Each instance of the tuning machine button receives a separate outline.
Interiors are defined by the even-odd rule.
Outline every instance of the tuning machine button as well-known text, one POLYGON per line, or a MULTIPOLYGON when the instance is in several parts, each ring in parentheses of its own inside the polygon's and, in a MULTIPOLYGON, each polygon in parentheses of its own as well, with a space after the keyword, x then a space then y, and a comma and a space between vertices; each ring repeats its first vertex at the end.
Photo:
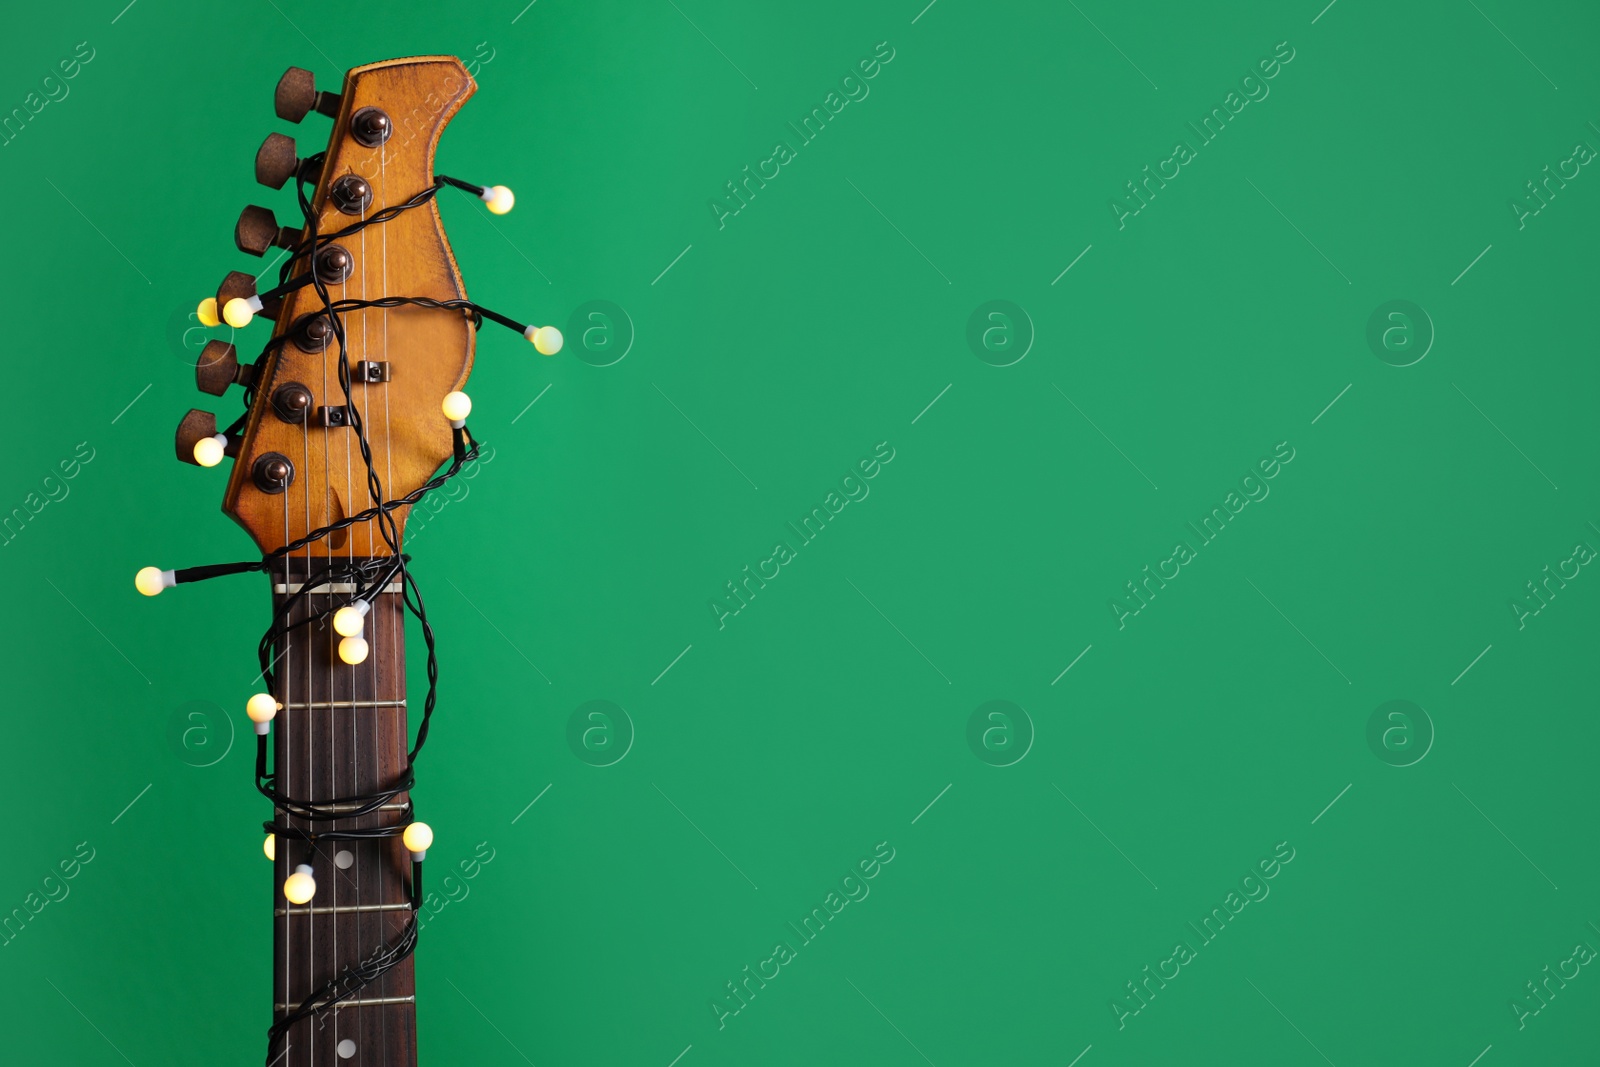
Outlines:
POLYGON ((230 385, 237 384, 249 389, 254 387, 260 371, 255 364, 238 364, 235 346, 230 343, 215 339, 209 341, 201 353, 195 367, 197 388, 203 392, 218 396, 222 396, 230 385))
POLYGON ((232 271, 225 277, 216 294, 216 307, 220 309, 222 320, 237 329, 247 326, 253 317, 258 314, 275 321, 282 309, 281 297, 258 297, 256 283, 252 276, 238 271, 232 271))
POLYGON ((301 232, 277 225, 274 213, 268 209, 250 204, 242 210, 235 228, 235 242, 240 251, 260 258, 271 247, 290 249, 300 242, 301 232))
POLYGON ((330 117, 337 116, 341 102, 340 94, 316 91, 314 75, 310 71, 296 67, 289 67, 278 82, 274 96, 275 113, 284 120, 297 123, 313 110, 330 117))
POLYGON ((255 161, 255 174, 258 182, 270 188, 281 189, 287 181, 297 173, 303 161, 297 157, 295 141, 291 138, 275 132, 268 135, 258 150, 255 161))
POLYGON ((180 461, 199 466, 214 466, 225 456, 236 456, 238 451, 238 441, 218 433, 215 414, 192 408, 180 421, 175 434, 175 444, 177 457, 180 461))

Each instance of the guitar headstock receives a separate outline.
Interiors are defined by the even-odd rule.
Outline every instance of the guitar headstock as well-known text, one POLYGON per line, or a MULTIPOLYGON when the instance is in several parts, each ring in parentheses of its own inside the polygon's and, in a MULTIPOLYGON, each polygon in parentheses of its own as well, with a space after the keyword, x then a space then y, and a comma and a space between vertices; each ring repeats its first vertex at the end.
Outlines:
MULTIPOLYGON (((378 62, 350 70, 338 95, 317 91, 310 72, 291 68, 277 86, 277 115, 295 123, 314 111, 335 119, 326 149, 300 159, 294 141, 276 132, 267 137, 255 159, 256 178, 273 189, 289 185, 297 195, 291 218, 306 225, 282 225, 270 209, 245 207, 234 232, 239 250, 258 256, 284 248, 277 279, 232 271, 199 310, 203 322, 233 325, 238 346, 213 340, 195 369, 200 389, 220 396, 234 383, 248 390, 248 413, 220 435, 213 414, 192 410, 178 427, 178 458, 210 467, 228 456, 235 460, 222 508, 250 533, 265 554, 376 506, 363 444, 386 499, 397 502, 425 485, 444 463, 461 456, 462 388, 472 368, 477 327, 487 317, 523 332, 546 355, 560 349, 559 330, 527 327, 469 303, 436 206, 437 193, 449 184, 480 196, 496 214, 511 209, 511 191, 434 176, 435 149, 445 126, 477 87, 457 57, 429 56, 378 62), (270 340, 253 365, 241 361, 252 318, 274 319, 270 340)), ((304 550, 315 556, 379 557, 396 551, 373 518, 313 539, 304 550)), ((396 532, 403 535, 407 507, 391 510, 396 532)))

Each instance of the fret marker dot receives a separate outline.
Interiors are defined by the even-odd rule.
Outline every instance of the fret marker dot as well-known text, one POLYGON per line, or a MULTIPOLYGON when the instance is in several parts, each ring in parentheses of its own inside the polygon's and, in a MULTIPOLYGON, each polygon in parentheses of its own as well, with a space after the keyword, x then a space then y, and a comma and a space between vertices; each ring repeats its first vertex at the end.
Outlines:
POLYGON ((343 1059, 349 1059, 355 1056, 356 1050, 356 1045, 354 1041, 348 1038, 339 1041, 336 1047, 336 1051, 339 1057, 343 1059))
POLYGON ((342 870, 350 868, 354 863, 353 855, 347 850, 339 850, 335 856, 335 863, 338 868, 342 870))

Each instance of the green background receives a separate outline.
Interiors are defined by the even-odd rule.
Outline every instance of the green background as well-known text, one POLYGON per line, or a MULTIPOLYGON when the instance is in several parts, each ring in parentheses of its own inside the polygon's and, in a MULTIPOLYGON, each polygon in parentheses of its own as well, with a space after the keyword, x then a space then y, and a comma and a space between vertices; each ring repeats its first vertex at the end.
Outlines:
POLYGON ((7 1061, 150 1065, 258 1062, 270 1013, 270 896, 244 706, 269 605, 265 582, 241 577, 139 598, 133 570, 245 558, 248 540, 218 509, 224 474, 172 463, 171 429, 189 406, 238 410, 197 393, 174 326, 227 269, 260 270, 229 239, 243 204, 293 205, 250 180, 254 148, 274 128, 317 144, 327 120, 289 127, 272 116, 271 87, 291 63, 333 89, 346 67, 412 53, 477 55, 480 90, 444 134, 439 171, 517 189, 517 211, 493 223, 462 196, 442 203, 470 296, 516 317, 561 325, 588 300, 622 307, 637 339, 614 366, 584 361, 581 330, 553 360, 495 329, 479 345, 472 427, 495 457, 412 544, 442 652, 441 703, 416 794, 443 869, 487 842, 495 856, 428 925, 417 958, 423 1064, 1189 1063, 1543 1065, 1594 1061, 1600 980, 1587 966, 1521 1027, 1509 1004, 1581 942, 1600 948, 1594 820, 1596 578, 1586 567, 1520 628, 1509 603, 1582 542, 1600 547, 1592 297, 1600 180, 1586 167, 1521 229, 1508 201, 1599 133, 1596 14, 1580 3, 1105 4, 606 2, 344 5, 109 1, 8 12, 0 111, 17 107, 82 40, 95 57, 1 152, 12 409, 0 509, 20 508, 81 441, 95 458, 0 551, 9 611, 0 912, 19 907, 80 841, 95 857, 0 953, 7 1061), (895 460, 724 629, 708 605, 882 441, 895 460), (1284 40, 1295 59, 1123 230, 1107 205, 1284 40), (1283 841, 1296 851, 1270 888, 1122 1029, 1111 1003, 1283 841), (1109 604, 1282 441, 1296 458, 1123 629, 1109 604), (723 1029, 709 1005, 884 840, 894 862, 723 1029), (723 229, 708 204, 885 40, 895 58, 723 229), (1394 298, 1424 307, 1438 336, 1420 363, 1395 368, 1367 346, 1368 316, 1394 298), (1373 710, 1397 698, 1425 708, 1436 736, 1420 763, 1394 767, 1366 742, 1373 710), (968 317, 997 298, 1024 308, 1034 336, 1021 362, 996 368, 967 344, 968 317), (624 708, 634 741, 619 763, 593 767, 566 740, 575 708, 597 698, 624 708), (1023 707, 1032 747, 1004 768, 968 748, 968 719, 995 698, 1023 707))

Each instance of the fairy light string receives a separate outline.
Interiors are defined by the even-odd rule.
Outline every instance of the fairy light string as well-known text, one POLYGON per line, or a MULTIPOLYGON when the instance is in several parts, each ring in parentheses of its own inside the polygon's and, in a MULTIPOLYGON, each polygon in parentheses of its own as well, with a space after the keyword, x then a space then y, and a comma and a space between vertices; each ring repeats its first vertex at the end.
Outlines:
MULTIPOLYGON (((425 647, 427 688, 421 716, 403 769, 386 787, 370 793, 323 799, 297 798, 280 789, 275 768, 268 767, 268 726, 282 705, 264 693, 253 700, 249 715, 257 722, 256 789, 274 805, 275 818, 262 824, 275 843, 291 841, 310 848, 327 841, 370 841, 402 836, 411 856, 411 876, 406 886, 410 918, 399 937, 345 968, 288 1010, 267 1030, 267 1067, 282 1056, 280 1047, 293 1025, 349 999, 414 953, 420 927, 423 858, 432 836, 425 824, 417 823, 409 793, 415 783, 415 764, 425 744, 436 703, 439 674, 435 639, 421 591, 407 564, 394 511, 417 504, 478 458, 479 444, 464 424, 470 403, 459 393, 460 420, 446 409, 453 431, 452 461, 447 468, 410 493, 388 500, 370 448, 364 416, 353 398, 344 316, 355 311, 409 306, 464 314, 475 330, 487 319, 520 333, 546 355, 558 351, 563 339, 554 327, 532 327, 465 299, 389 296, 371 300, 334 298, 316 268, 319 251, 336 242, 431 202, 446 185, 483 197, 498 214, 508 210, 514 198, 505 187, 484 187, 441 175, 414 196, 323 236, 311 196, 325 153, 304 160, 294 184, 308 235, 291 249, 279 273, 280 285, 238 307, 230 300, 228 321, 248 321, 264 302, 310 286, 332 331, 349 428, 358 443, 372 506, 309 532, 255 560, 160 571, 150 567, 140 573, 139 589, 152 594, 167 586, 248 572, 283 573, 285 593, 258 645, 258 659, 269 691, 278 691, 277 652, 301 629, 326 623, 342 609, 360 604, 362 611, 397 582, 404 610, 418 621, 425 647), (289 556, 338 532, 363 523, 375 523, 390 553, 387 557, 356 559, 328 555, 315 574, 309 565, 297 590, 290 583, 289 556), (344 829, 318 829, 316 824, 360 818, 393 803, 402 794, 408 795, 397 819, 385 826, 344 829), (292 622, 314 594, 340 601, 292 622), (351 590, 347 600, 331 593, 343 586, 351 590), (289 817, 311 824, 311 829, 289 825, 289 817)), ((218 437, 236 441, 256 400, 253 388, 244 394, 246 413, 218 437)), ((287 329, 265 344, 257 366, 281 350, 291 334, 287 329)))

